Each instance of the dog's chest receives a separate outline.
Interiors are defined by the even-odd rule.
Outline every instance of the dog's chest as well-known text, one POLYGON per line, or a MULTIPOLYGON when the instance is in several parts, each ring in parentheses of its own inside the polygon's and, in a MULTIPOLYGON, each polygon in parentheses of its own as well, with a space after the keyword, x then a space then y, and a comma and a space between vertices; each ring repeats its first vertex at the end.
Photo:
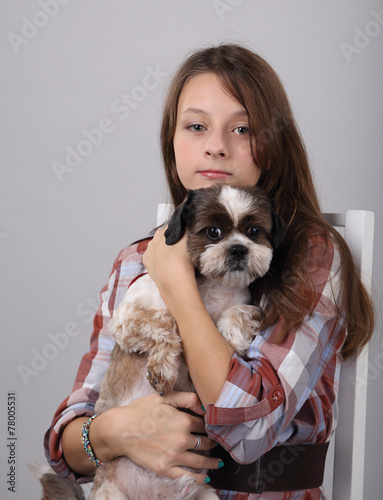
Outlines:
POLYGON ((224 311, 237 304, 251 304, 251 295, 247 287, 243 289, 235 287, 225 286, 221 283, 215 280, 211 280, 200 275, 197 279, 200 295, 209 314, 215 323, 217 321, 224 311))

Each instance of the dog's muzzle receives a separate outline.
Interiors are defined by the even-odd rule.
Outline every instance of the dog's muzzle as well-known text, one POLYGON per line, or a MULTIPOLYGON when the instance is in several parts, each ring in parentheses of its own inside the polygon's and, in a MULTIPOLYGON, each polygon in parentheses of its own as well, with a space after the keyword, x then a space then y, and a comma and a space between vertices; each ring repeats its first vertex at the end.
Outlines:
POLYGON ((228 249, 228 253, 227 260, 230 271, 241 271, 246 269, 248 260, 248 249, 243 245, 237 244, 232 246, 228 249))

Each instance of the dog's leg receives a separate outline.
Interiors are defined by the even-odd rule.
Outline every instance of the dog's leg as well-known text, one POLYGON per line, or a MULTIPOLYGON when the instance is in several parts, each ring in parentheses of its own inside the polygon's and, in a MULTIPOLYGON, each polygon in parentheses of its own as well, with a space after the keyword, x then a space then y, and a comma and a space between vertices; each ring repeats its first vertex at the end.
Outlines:
MULTIPOLYGON (((155 391, 162 396, 171 390, 172 390, 177 379, 178 375, 181 353, 181 338, 177 335, 166 335, 153 346, 148 356, 147 373, 149 382, 155 391)), ((161 336, 161 329, 159 329, 159 333, 161 336)))
POLYGON ((175 320, 166 309, 152 309, 145 307, 130 306, 129 302, 122 304, 123 311, 119 310, 111 322, 111 329, 117 342, 122 350, 127 353, 148 353, 147 367, 148 371, 148 379, 153 388, 162 395, 172 389, 177 378, 181 352, 181 341, 178 334, 175 320))
POLYGON ((156 313, 152 326, 152 331, 155 341, 148 354, 147 371, 148 381, 158 394, 163 395, 173 389, 178 376, 181 354, 182 350, 181 345, 181 340, 178 334, 176 324, 174 318, 166 311, 156 313))
POLYGON ((234 349, 240 356, 243 355, 250 345, 259 329, 261 314, 260 308, 253 305, 238 304, 231 307, 223 312, 217 323, 217 328, 223 337, 231 344, 234 349))

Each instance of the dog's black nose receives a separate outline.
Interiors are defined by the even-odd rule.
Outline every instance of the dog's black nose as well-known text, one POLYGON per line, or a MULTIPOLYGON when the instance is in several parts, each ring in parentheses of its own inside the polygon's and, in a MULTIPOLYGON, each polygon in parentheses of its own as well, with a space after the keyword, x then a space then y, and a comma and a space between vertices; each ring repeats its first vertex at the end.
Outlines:
POLYGON ((237 258, 241 259, 242 258, 246 255, 247 255, 248 251, 246 247, 242 245, 238 244, 234 245, 229 249, 229 251, 231 256, 237 258))

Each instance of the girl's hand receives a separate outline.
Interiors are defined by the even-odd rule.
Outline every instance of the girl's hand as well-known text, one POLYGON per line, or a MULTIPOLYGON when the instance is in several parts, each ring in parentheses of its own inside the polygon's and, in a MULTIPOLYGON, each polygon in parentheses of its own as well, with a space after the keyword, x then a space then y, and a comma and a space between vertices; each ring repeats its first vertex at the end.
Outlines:
POLYGON ((189 472, 181 467, 186 467, 196 469, 214 469, 218 467, 219 459, 205 456, 190 451, 198 444, 196 434, 201 435, 201 442, 199 450, 209 450, 217 444, 205 435, 205 427, 201 403, 197 395, 193 393, 172 392, 163 397, 153 394, 134 401, 129 406, 113 408, 98 416, 91 424, 89 438, 96 456, 103 462, 119 456, 126 456, 139 465, 160 475, 175 479, 185 474, 192 475, 200 485, 204 481, 207 475, 189 472), (194 416, 179 410, 178 408, 186 408, 201 416, 194 416))
POLYGON ((166 304, 172 312, 172 302, 180 298, 180 295, 188 294, 197 292, 197 286, 195 276, 195 270, 186 247, 186 237, 184 236, 179 242, 174 245, 166 245, 164 233, 166 229, 159 229, 155 234, 153 239, 149 243, 146 251, 143 257, 143 263, 150 276, 157 286, 166 304))

